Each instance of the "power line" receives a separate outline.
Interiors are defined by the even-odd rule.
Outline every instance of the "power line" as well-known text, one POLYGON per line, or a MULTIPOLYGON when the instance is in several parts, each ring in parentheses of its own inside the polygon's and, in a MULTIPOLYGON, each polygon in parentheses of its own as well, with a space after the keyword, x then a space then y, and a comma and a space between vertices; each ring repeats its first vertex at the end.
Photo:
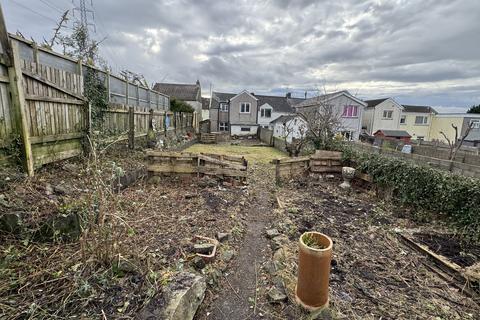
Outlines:
POLYGON ((54 22, 55 23, 57 23, 57 21, 50 17, 44 15, 24 5, 20 3, 15 0, 11 0, 12 2, 21 7, 37 15, 54 22))
POLYGON ((63 14, 66 10, 63 11, 57 7, 50 3, 45 0, 39 0, 43 3, 52 9, 53 9, 58 12, 63 14))

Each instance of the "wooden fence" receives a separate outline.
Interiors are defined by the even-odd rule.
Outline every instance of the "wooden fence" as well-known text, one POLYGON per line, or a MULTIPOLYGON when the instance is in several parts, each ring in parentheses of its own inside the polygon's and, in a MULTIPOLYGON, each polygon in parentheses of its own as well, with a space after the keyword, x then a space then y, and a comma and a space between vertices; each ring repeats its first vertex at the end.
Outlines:
POLYGON ((275 165, 276 169, 276 179, 277 183, 283 180, 309 174, 310 173, 339 173, 342 169, 342 153, 340 152, 317 150, 316 153, 310 156, 303 157, 289 158, 276 159, 272 161, 275 165))
POLYGON ((149 129, 155 128, 157 132, 171 133, 183 132, 195 126, 197 120, 196 114, 173 113, 169 111, 169 97, 160 93, 128 81, 49 50, 40 48, 30 41, 6 33, 2 18, 0 21, 0 165, 8 162, 15 156, 20 156, 29 175, 33 175, 34 169, 48 163, 76 156, 83 152, 84 138, 91 133, 91 110, 84 96, 84 73, 95 72, 99 79, 103 79, 109 106, 105 113, 100 130, 101 135, 114 137, 119 140, 126 139, 132 149, 136 138, 146 136, 149 129))
POLYGON ((150 177, 155 176, 171 175, 198 176, 209 175, 224 178, 235 178, 243 180, 246 177, 248 164, 245 158, 236 156, 209 154, 199 153, 201 154, 171 152, 149 151, 147 155, 148 162, 147 166, 147 170, 150 177))
POLYGON ((365 152, 381 154, 392 157, 404 159, 415 163, 422 166, 431 167, 470 177, 480 178, 480 165, 475 165, 442 159, 429 157, 416 154, 408 154, 393 150, 383 149, 367 144, 355 142, 351 144, 353 148, 365 152))

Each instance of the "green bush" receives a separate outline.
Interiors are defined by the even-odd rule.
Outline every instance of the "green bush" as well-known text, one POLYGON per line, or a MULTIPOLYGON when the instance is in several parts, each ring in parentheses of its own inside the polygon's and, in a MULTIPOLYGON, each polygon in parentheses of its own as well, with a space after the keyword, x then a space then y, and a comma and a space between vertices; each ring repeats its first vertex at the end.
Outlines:
POLYGON ((446 216, 467 235, 478 241, 480 237, 480 179, 476 179, 458 175, 432 168, 420 166, 411 162, 382 155, 359 152, 344 146, 344 160, 354 166, 359 170, 372 176, 374 182, 381 186, 386 186, 393 189, 393 193, 400 203, 421 211, 429 211, 439 213, 446 216))
POLYGON ((184 101, 175 99, 176 98, 172 98, 170 101, 170 111, 175 112, 182 112, 193 113, 194 111, 193 107, 192 107, 184 101))

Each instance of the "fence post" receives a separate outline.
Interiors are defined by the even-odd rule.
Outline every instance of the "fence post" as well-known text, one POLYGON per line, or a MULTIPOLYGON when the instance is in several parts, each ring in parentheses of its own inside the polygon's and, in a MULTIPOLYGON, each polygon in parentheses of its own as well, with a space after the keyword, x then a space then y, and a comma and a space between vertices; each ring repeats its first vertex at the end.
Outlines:
POLYGON ((140 104, 139 89, 139 84, 137 84, 136 89, 136 105, 139 106, 140 104))
POLYGON ((105 85, 107 93, 107 102, 110 102, 111 91, 110 78, 110 71, 107 71, 106 74, 105 85))
POLYGON ((173 115, 173 119, 174 117, 173 121, 174 131, 176 135, 177 133, 177 112, 174 112, 173 115))
POLYGON ((126 86, 125 97, 125 103, 128 107, 129 101, 129 84, 128 79, 129 78, 125 77, 126 86))
POLYGON ((24 159, 24 165, 29 176, 34 176, 34 164, 33 157, 29 135, 27 116, 26 103, 23 88, 23 77, 20 62, 20 58, 18 44, 11 40, 12 57, 11 55, 12 65, 8 68, 8 72, 15 118, 16 126, 19 131, 22 140, 24 159))
POLYGON ((135 117, 134 111, 134 107, 129 107, 129 114, 128 112, 129 117, 129 121, 128 140, 128 145, 129 149, 134 149, 135 130, 134 125, 134 115, 135 117))
POLYGON ((38 47, 36 43, 34 43, 32 44, 33 52, 33 59, 34 61, 37 65, 38 67, 39 61, 39 52, 38 47))
POLYGON ((277 185, 280 184, 281 180, 280 175, 280 159, 274 159, 273 162, 275 165, 275 181, 277 185))

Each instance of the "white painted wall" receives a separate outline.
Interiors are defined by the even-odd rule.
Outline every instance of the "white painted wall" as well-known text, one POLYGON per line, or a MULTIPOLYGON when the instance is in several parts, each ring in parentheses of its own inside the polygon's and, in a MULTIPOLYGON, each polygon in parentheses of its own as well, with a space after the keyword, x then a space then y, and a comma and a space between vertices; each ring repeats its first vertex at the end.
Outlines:
POLYGON ((202 109, 202 120, 205 120, 210 119, 210 110, 206 110, 202 109))
POLYGON ((265 126, 269 126, 269 128, 271 127, 269 123, 276 119, 283 115, 288 115, 292 113, 288 113, 276 112, 273 110, 273 107, 266 103, 259 107, 258 116, 258 124, 263 127, 265 126), (269 118, 265 117, 261 117, 261 110, 264 109, 268 109, 268 108, 272 110, 271 117, 269 118))
POLYGON ((376 106, 374 110, 374 121, 371 134, 375 133, 378 130, 384 129, 391 130, 399 130, 400 119, 402 112, 402 106, 397 103, 392 99, 387 99, 381 103, 376 106), (384 111, 393 111, 392 119, 387 119, 383 117, 384 111))
POLYGON ((258 126, 259 125, 231 125, 231 133, 232 137, 234 135, 240 136, 245 135, 252 135, 257 134, 258 126), (241 131, 242 126, 243 127, 248 127, 250 128, 250 132, 246 131, 241 131))
POLYGON ((306 121, 299 117, 290 120, 286 122, 284 127, 283 122, 275 122, 273 129, 273 136, 282 139, 284 139, 287 131, 288 133, 286 139, 288 143, 292 142, 293 138, 300 138, 306 134, 307 129, 307 125, 306 121), (288 128, 288 130, 285 129, 288 128))

